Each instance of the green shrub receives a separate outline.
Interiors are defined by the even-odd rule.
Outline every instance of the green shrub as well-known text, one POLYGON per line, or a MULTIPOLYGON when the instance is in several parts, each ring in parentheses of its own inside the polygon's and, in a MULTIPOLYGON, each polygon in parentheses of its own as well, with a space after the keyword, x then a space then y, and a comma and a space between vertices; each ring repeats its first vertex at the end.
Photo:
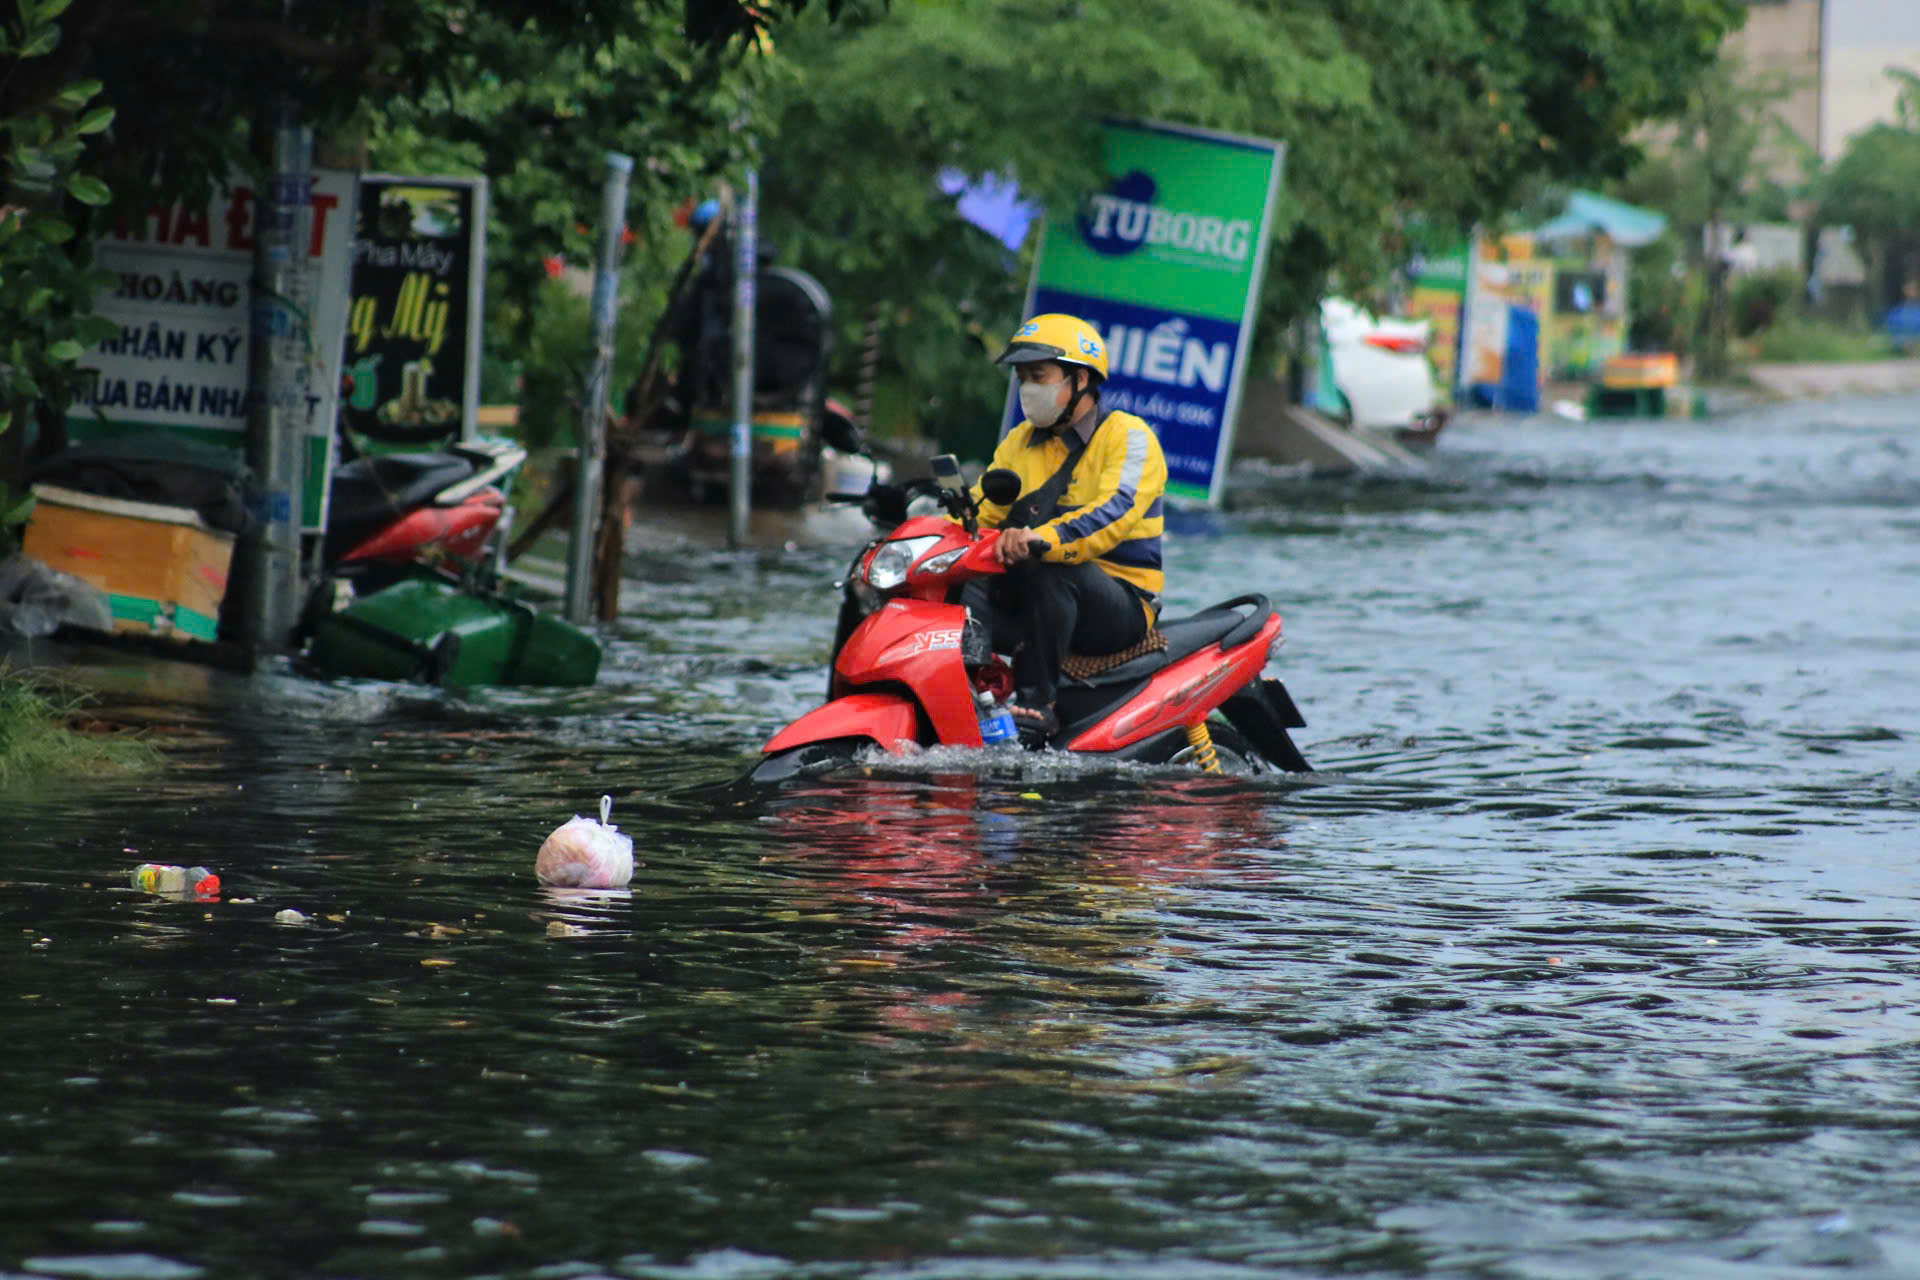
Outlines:
POLYGON ((1680 256, 1677 239, 1671 232, 1630 255, 1628 336, 1631 349, 1647 351, 1670 351, 1683 356, 1690 354, 1705 304, 1704 279, 1699 271, 1686 268, 1680 256))
POLYGON ((1737 276, 1731 281, 1730 310, 1733 333, 1739 337, 1751 337, 1772 325, 1776 319, 1795 307, 1802 294, 1803 283, 1799 272, 1791 267, 1737 276))
POLYGON ((1886 334, 1814 318, 1791 308, 1777 313, 1772 323, 1753 338, 1753 358, 1765 362, 1847 362, 1886 359, 1895 353, 1886 334))
MULTIPOLYGON (((537 296, 529 341, 511 372, 518 381, 519 439, 534 450, 574 441, 594 355, 590 298, 582 295, 564 276, 545 281, 537 296)), ((628 388, 641 369, 659 308, 655 299, 635 302, 633 286, 625 284, 615 326, 613 360, 607 403, 610 413, 620 415, 628 388)))

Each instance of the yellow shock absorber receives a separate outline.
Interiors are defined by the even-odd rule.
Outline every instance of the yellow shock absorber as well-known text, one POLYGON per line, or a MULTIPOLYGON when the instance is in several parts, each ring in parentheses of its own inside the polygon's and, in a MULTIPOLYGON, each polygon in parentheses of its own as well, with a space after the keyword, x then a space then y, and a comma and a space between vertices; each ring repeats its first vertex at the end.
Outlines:
POLYGON ((1204 772, 1216 774, 1223 772, 1214 747, 1206 721, 1202 721, 1186 726, 1186 736, 1192 750, 1194 760, 1204 772))

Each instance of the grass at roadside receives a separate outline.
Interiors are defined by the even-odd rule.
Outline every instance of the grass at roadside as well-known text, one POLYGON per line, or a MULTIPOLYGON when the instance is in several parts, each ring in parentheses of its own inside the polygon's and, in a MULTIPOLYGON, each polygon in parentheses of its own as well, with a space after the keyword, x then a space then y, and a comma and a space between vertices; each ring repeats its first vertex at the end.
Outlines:
POLYGON ((1817 363, 1862 362, 1891 359, 1898 356, 1887 334, 1793 313, 1779 315, 1767 328, 1738 344, 1747 360, 1768 363, 1817 363))
POLYGON ((72 727, 80 709, 80 699, 43 680, 0 668, 0 786, 16 786, 35 779, 143 771, 157 766, 161 754, 150 744, 129 734, 85 732, 72 727))

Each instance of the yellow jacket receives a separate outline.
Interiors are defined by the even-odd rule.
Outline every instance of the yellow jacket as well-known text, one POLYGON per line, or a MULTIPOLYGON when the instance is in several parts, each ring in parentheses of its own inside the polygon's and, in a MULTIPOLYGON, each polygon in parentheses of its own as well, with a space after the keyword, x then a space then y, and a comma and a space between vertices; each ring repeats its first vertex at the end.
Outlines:
MULTIPOLYGON (((1156 435, 1142 418, 1123 412, 1110 412, 1100 422, 1052 516, 1035 529, 1050 544, 1041 559, 1065 564, 1089 561, 1158 602, 1164 581, 1162 562, 1163 499, 1168 470, 1156 435)), ((1036 432, 1025 419, 1000 442, 989 467, 1010 469, 1020 476, 1022 496, 1043 485, 1064 462, 1069 446, 1051 431, 1036 432)), ((985 501, 977 483, 973 491, 982 527, 999 527, 1009 507, 985 501)))

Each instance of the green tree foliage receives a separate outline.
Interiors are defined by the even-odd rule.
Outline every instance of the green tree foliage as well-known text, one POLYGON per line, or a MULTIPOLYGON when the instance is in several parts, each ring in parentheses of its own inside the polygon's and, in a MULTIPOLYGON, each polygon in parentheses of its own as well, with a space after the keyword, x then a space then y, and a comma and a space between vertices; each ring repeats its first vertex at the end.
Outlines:
MULTIPOLYGON (((0 109, 46 104, 73 76, 86 75, 121 112, 96 161, 126 209, 203 196, 211 186, 265 162, 269 124, 282 106, 317 132, 322 161, 411 171, 488 174, 493 183, 490 303, 490 337, 509 350, 525 344, 549 254, 585 255, 606 150, 623 150, 641 159, 632 190, 637 208, 649 209, 736 159, 741 94, 756 73, 755 42, 768 24, 807 7, 809 0, 332 0, 287 5, 280 0, 70 0, 59 0, 66 37, 40 67, 0 85, 0 109)), ((842 0, 811 0, 830 14, 842 0)))
MULTIPOLYGON (((109 173, 129 179, 128 192, 142 199, 201 191, 250 161, 248 148, 269 108, 283 101, 324 136, 366 110, 455 95, 484 73, 545 81, 528 99, 534 137, 574 120, 582 86, 558 55, 618 55, 628 60, 630 74, 699 75, 703 58, 716 67, 750 34, 782 12, 802 9, 802 0, 464 0, 348 0, 295 4, 274 0, 71 0, 61 76, 77 66, 100 80, 123 114, 104 158, 109 173)), ((626 87, 618 82, 586 91, 626 87)))
POLYGON ((1702 231, 1716 223, 1756 220, 1780 215, 1792 194, 1775 179, 1775 159, 1783 154, 1800 158, 1803 171, 1816 163, 1810 144, 1796 135, 1778 109, 1796 86, 1786 74, 1750 70, 1730 56, 1716 60, 1694 81, 1669 130, 1618 188, 1623 197, 1661 209, 1687 248, 1689 262, 1700 263, 1704 253, 1702 231))
POLYGON ((1869 265, 1870 281, 1878 281, 1875 301, 1882 307, 1898 299, 1910 282, 1920 281, 1920 76, 1895 69, 1888 72, 1900 82, 1895 122, 1876 124, 1851 139, 1844 153, 1824 177, 1818 220, 1825 225, 1852 226, 1858 246, 1869 265))
POLYGON ((780 53, 796 74, 769 89, 757 115, 764 133, 767 224, 789 260, 824 277, 853 330, 877 313, 889 325, 888 346, 927 387, 980 386, 963 411, 997 413, 999 387, 962 365, 1010 329, 1024 286, 1027 261, 1011 262, 958 223, 951 204, 930 194, 940 168, 1007 174, 1057 209, 1101 183, 1096 144, 1102 117, 1154 119, 1286 140, 1290 151, 1262 311, 1267 336, 1319 296, 1332 273, 1354 288, 1405 259, 1409 225, 1460 228, 1508 209, 1527 184, 1546 178, 1595 178, 1621 172, 1635 155, 1628 135, 1643 119, 1676 111, 1743 7, 1734 0, 1086 0, 1044 7, 1004 0, 926 0, 884 8, 850 3, 833 29, 807 16, 780 33, 780 53))
MULTIPOLYGON (((114 110, 98 104, 99 81, 81 80, 52 87, 35 102, 0 115, 0 432, 17 444, 24 415, 43 403, 64 407, 78 380, 74 362, 112 328, 89 314, 98 282, 69 211, 105 204, 110 194, 105 184, 79 167, 88 143, 113 123, 114 110)), ((14 17, 0 25, 0 102, 13 82, 60 47, 59 19, 67 0, 18 0, 14 17)), ((0 466, 0 555, 5 553, 32 500, 10 490, 0 466)))
POLYGON ((1357 283, 1404 257, 1408 225, 1460 226, 1507 207, 1528 180, 1612 173, 1625 163, 1629 130, 1644 117, 1675 109, 1741 8, 1738 0, 1088 0, 1041 6, 1000 0, 373 0, 73 0, 58 59, 7 87, 1 107, 49 99, 54 87, 84 73, 121 109, 101 170, 130 205, 193 193, 259 153, 267 107, 284 101, 325 136, 358 137, 374 167, 487 172, 494 185, 492 334, 517 347, 529 332, 547 255, 585 259, 605 149, 634 154, 640 259, 660 279, 684 243, 666 229, 665 210, 756 153, 766 176, 766 227, 783 260, 816 272, 834 291, 852 336, 878 315, 929 399, 979 382, 966 363, 1013 322, 1026 267, 960 223, 931 185, 940 168, 1003 173, 1058 209, 1098 185, 1097 124, 1104 117, 1148 118, 1284 139, 1291 148, 1265 299, 1268 335, 1317 295, 1330 272, 1357 283), (772 56, 755 34, 774 18, 772 56))
POLYGON ((523 24, 480 13, 470 15, 447 74, 412 95, 365 104, 362 114, 371 166, 394 172, 483 173, 490 177, 489 325, 505 351, 521 351, 530 340, 550 257, 586 263, 593 256, 606 153, 613 150, 637 159, 629 189, 630 223, 645 278, 665 278, 683 245, 671 222, 673 207, 688 191, 741 164, 746 142, 737 127, 756 82, 767 78, 768 59, 733 47, 703 48, 686 40, 677 13, 634 5, 620 29, 593 43, 539 35, 523 24))

